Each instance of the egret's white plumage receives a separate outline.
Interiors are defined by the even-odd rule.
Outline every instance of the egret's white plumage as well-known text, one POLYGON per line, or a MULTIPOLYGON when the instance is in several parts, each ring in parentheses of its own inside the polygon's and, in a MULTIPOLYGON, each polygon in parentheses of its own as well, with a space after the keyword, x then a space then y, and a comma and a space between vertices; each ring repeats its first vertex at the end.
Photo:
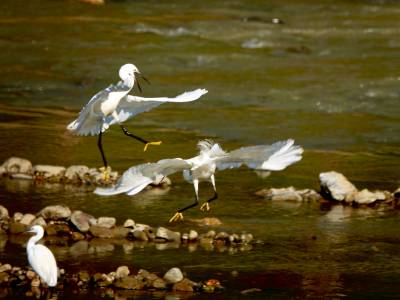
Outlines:
MULTIPOLYGON (((198 184, 202 181, 211 181, 214 188, 216 199, 216 191, 214 174, 217 169, 220 170, 236 168, 245 165, 253 169, 264 171, 276 171, 285 169, 288 166, 302 159, 303 148, 294 144, 294 140, 290 139, 289 140, 277 142, 271 145, 260 145, 240 148, 231 152, 225 152, 220 145, 209 140, 205 140, 198 143, 199 155, 189 159, 174 158, 161 160, 156 163, 148 163, 132 167, 126 171, 118 181, 115 186, 108 188, 98 188, 93 192, 99 195, 108 196, 123 193, 130 195, 134 195, 138 193, 148 185, 156 181, 159 176, 166 176, 183 170, 183 175, 186 180, 194 184, 196 196, 196 203, 190 207, 197 204, 198 196, 198 184)), ((179 211, 179 213, 188 208, 188 207, 179 211)))
POLYGON ((190 102, 198 99, 208 91, 204 89, 199 89, 181 94, 173 98, 163 97, 147 98, 128 95, 134 86, 137 79, 135 75, 140 75, 138 68, 132 64, 125 64, 120 69, 119 74, 121 81, 116 84, 110 86, 94 95, 91 99, 81 111, 77 119, 70 123, 67 127, 68 130, 77 135, 97 135, 109 128, 109 126, 117 123, 119 124, 136 115, 150 110, 163 103, 170 102, 190 102))
POLYGON ((52 252, 45 246, 40 244, 35 244, 43 237, 44 233, 43 228, 39 225, 35 225, 29 231, 37 234, 30 238, 27 244, 27 250, 28 260, 31 266, 36 273, 46 282, 49 287, 53 287, 57 285, 57 276, 58 274, 56 261, 54 256, 52 252))

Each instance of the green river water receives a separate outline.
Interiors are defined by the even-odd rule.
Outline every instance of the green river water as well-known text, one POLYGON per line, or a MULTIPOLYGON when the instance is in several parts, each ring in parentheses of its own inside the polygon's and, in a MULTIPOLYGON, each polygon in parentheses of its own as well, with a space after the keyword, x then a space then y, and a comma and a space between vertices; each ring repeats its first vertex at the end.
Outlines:
MULTIPOLYGON (((189 158, 196 155, 196 143, 201 138, 213 138, 227 150, 246 145, 271 143, 281 139, 293 138, 305 148, 304 159, 297 164, 263 179, 246 169, 224 171, 216 175, 219 197, 207 215, 194 208, 186 212, 184 222, 171 225, 167 221, 177 209, 191 203, 194 189, 177 174, 171 177, 173 184, 168 190, 146 191, 134 197, 122 196, 104 198, 92 194, 90 189, 58 185, 34 184, 29 181, 0 180, 0 202, 11 212, 36 212, 47 205, 62 204, 99 216, 115 216, 119 223, 130 217, 137 222, 184 231, 192 228, 204 233, 207 229, 193 224, 189 220, 207 216, 219 218, 224 224, 217 229, 229 232, 249 232, 264 242, 249 249, 214 249, 181 247, 162 250, 153 245, 101 242, 89 245, 51 246, 61 267, 67 270, 81 269, 110 271, 123 263, 135 271, 141 268, 164 273, 169 267, 178 266, 192 279, 218 278, 227 289, 219 295, 151 294, 131 294, 123 296, 138 299, 228 299, 245 298, 239 291, 256 287, 263 291, 246 297, 256 299, 279 298, 347 298, 364 299, 395 298, 400 296, 399 211, 313 204, 275 203, 255 197, 254 192, 265 187, 318 188, 318 173, 335 170, 344 174, 359 188, 395 190, 400 184, 400 3, 396 1, 315 1, 311 0, 289 1, 111 1, 105 6, 94 6, 72 1, 30 0, 1 0, 0 5, 0 143, 0 162, 13 155, 28 158, 35 164, 102 166, 95 137, 77 137, 66 133, 66 125, 75 118, 79 110, 97 91, 118 80, 118 69, 123 63, 132 62, 151 80, 151 85, 143 85, 143 96, 174 96, 186 90, 206 87, 210 92, 199 101, 180 105, 166 104, 125 123, 130 130, 143 137, 164 142, 143 154, 142 145, 125 137, 118 127, 112 127, 104 136, 104 146, 110 165, 120 172, 133 165, 169 157, 189 158), (283 24, 272 24, 273 17, 281 19, 283 24)), ((27 237, 13 237, 0 243, 0 260, 23 266, 27 264, 24 246, 27 237)), ((67 291, 58 298, 88 299, 103 296, 97 292, 81 295, 67 291)), ((203 200, 212 195, 211 185, 201 183, 200 196, 203 200)))

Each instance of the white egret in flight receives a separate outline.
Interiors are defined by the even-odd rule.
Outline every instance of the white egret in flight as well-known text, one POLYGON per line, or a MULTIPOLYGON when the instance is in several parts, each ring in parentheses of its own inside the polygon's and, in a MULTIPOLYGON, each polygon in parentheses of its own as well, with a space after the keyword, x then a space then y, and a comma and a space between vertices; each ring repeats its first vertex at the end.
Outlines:
POLYGON ((252 169, 263 171, 279 171, 302 159, 303 148, 294 144, 294 140, 290 139, 285 141, 280 141, 270 145, 261 145, 245 147, 229 152, 225 152, 220 145, 209 140, 203 140, 198 143, 198 147, 200 152, 198 156, 188 159, 175 158, 171 159, 164 159, 157 162, 138 165, 132 167, 125 172, 113 187, 105 188, 96 188, 94 193, 105 196, 114 195, 122 193, 129 195, 134 195, 138 193, 151 183, 176 172, 183 171, 184 179, 194 184, 195 193, 195 203, 178 210, 169 222, 177 221, 183 218, 183 212, 188 209, 197 205, 199 200, 198 191, 198 186, 200 181, 211 181, 214 189, 214 196, 206 201, 200 208, 203 211, 211 209, 209 203, 218 197, 216 189, 214 173, 219 170, 238 168, 243 164, 252 169))
POLYGON ((44 233, 43 228, 39 225, 35 225, 27 232, 32 232, 37 234, 30 238, 27 244, 27 252, 28 260, 32 268, 49 287, 53 287, 57 285, 57 276, 58 274, 56 261, 54 256, 52 252, 45 246, 40 244, 35 244, 43 237, 44 233))
POLYGON ((147 81, 141 74, 136 66, 132 64, 124 64, 119 71, 120 81, 95 94, 82 110, 81 110, 77 119, 70 123, 67 127, 69 131, 77 135, 98 135, 98 146, 103 160, 105 177, 108 176, 109 169, 102 145, 102 133, 108 129, 110 125, 119 124, 125 135, 133 138, 145 144, 144 152, 149 145, 159 145, 162 141, 151 142, 129 132, 122 123, 128 119, 143 112, 148 111, 166 102, 187 102, 196 100, 208 92, 206 89, 197 89, 193 91, 183 93, 173 98, 163 97, 147 98, 129 95, 136 82, 140 91, 141 91, 139 82, 136 78, 140 77, 147 81))

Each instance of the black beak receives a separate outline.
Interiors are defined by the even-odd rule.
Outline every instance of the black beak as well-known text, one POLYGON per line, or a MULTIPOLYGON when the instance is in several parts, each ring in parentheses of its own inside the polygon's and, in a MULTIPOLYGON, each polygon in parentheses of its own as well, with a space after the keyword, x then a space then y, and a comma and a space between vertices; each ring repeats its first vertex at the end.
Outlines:
POLYGON ((143 79, 145 81, 149 84, 150 84, 150 81, 140 73, 139 72, 135 72, 135 73, 137 80, 136 80, 139 91, 142 92, 141 86, 140 85, 139 78, 143 79))

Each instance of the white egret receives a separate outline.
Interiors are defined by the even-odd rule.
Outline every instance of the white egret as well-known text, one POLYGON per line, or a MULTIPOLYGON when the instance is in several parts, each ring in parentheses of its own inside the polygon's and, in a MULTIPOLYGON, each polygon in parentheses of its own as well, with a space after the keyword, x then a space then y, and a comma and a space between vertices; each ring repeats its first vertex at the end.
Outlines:
POLYGON ((125 135, 133 138, 145 144, 144 152, 149 145, 159 145, 162 141, 151 142, 144 139, 129 132, 121 123, 128 119, 143 112, 148 111, 166 102, 187 102, 196 100, 209 91, 203 89, 199 89, 181 94, 173 98, 163 97, 147 98, 129 95, 128 94, 137 82, 140 92, 141 90, 139 82, 136 78, 141 77, 147 81, 141 74, 136 66, 132 64, 124 64, 119 71, 120 81, 95 94, 81 111, 77 119, 70 123, 67 127, 68 130, 77 135, 98 135, 98 146, 103 160, 105 176, 107 176, 109 169, 102 145, 102 133, 109 128, 110 125, 119 124, 125 135))
POLYGON ((35 244, 43 237, 44 233, 43 228, 39 225, 35 225, 27 232, 32 232, 37 234, 30 238, 27 244, 27 250, 28 260, 31 266, 35 272, 39 275, 42 280, 46 282, 49 287, 53 287, 57 285, 57 276, 58 274, 56 261, 54 256, 52 252, 45 246, 40 244, 35 244))
POLYGON ((169 222, 177 221, 184 218, 182 212, 197 205, 199 200, 198 191, 198 186, 200 181, 211 181, 214 191, 214 196, 206 201, 200 208, 203 211, 211 209, 209 203, 218 197, 216 189, 214 173, 218 170, 237 168, 244 164, 252 169, 263 171, 277 171, 285 169, 288 166, 301 160, 303 151, 302 147, 294 145, 294 140, 291 139, 277 142, 271 145, 260 145, 240 148, 231 152, 225 152, 220 145, 209 140, 203 140, 198 143, 199 155, 189 159, 174 158, 161 160, 156 163, 148 163, 132 167, 125 172, 113 187, 105 188, 96 188, 94 193, 104 196, 114 195, 122 193, 129 195, 134 195, 138 193, 148 185, 155 181, 159 181, 163 176, 167 176, 176 172, 183 171, 183 175, 186 181, 193 183, 195 192, 195 203, 178 210, 169 222))

